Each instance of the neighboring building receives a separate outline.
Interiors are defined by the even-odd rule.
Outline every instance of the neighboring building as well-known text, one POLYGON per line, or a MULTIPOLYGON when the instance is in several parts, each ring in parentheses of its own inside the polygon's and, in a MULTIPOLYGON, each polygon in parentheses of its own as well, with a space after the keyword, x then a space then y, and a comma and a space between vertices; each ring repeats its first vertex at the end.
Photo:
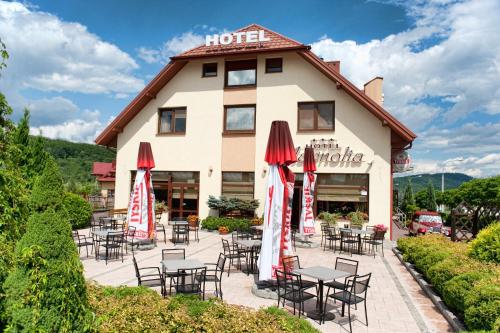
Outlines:
MULTIPOLYGON (((197 214, 205 218, 210 212, 206 204, 209 195, 221 195, 259 199, 263 204, 267 180, 267 166, 264 157, 271 121, 276 120, 288 120, 300 161, 292 167, 297 176, 293 223, 297 221, 300 208, 302 166, 300 159, 306 144, 312 144, 316 149, 319 174, 315 202, 316 211, 338 211, 361 210, 369 213, 370 223, 390 225, 392 210, 392 184, 391 155, 411 147, 416 135, 383 109, 382 78, 376 78, 367 83, 361 91, 340 74, 340 62, 325 62, 311 52, 309 47, 255 24, 233 33, 207 38, 207 45, 203 45, 173 57, 169 63, 96 139, 96 144, 117 147, 115 207, 126 207, 135 173, 138 147, 141 141, 151 142, 156 165, 152 172, 156 198, 168 203, 172 217, 197 214)), ((261 204, 258 214, 262 214, 264 208, 261 204)))
POLYGON ((94 162, 92 169, 92 175, 96 177, 96 181, 98 182, 99 188, 101 191, 101 196, 105 198, 110 198, 114 197, 115 183, 116 161, 111 162, 94 162))

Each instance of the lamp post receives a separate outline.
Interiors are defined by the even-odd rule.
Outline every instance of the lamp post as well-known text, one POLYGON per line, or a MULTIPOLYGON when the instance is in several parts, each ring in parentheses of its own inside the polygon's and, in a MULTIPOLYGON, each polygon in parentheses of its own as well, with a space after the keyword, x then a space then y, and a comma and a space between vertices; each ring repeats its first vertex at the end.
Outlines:
MULTIPOLYGON (((456 158, 444 161, 442 164, 441 183, 441 193, 444 193, 444 175, 446 171, 446 167, 449 163, 454 162, 460 162, 464 160, 463 156, 458 158, 456 158)), ((440 211, 443 212, 444 210, 444 204, 441 204, 440 207, 440 211)))

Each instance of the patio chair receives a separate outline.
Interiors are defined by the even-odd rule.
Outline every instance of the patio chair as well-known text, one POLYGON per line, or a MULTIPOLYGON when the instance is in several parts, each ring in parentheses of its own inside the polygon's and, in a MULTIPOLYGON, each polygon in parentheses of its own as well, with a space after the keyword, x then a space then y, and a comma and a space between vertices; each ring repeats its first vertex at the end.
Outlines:
POLYGON ((325 242, 326 244, 327 238, 326 240, 327 235, 327 231, 329 226, 327 223, 322 223, 320 224, 321 232, 321 241, 320 246, 323 246, 323 242, 325 242))
POLYGON ((276 270, 276 275, 278 287, 278 308, 281 299, 284 307, 286 301, 293 302, 294 314, 295 316, 296 312, 296 304, 299 304, 299 319, 304 310, 304 302, 310 299, 317 297, 316 295, 306 292, 302 282, 301 274, 296 274, 280 270, 276 270))
POLYGON ((333 289, 333 293, 335 293, 336 289, 345 290, 348 279, 352 277, 357 275, 358 268, 359 262, 355 260, 340 257, 336 257, 335 270, 343 271, 352 274, 345 278, 343 282, 337 281, 330 281, 324 283, 324 287, 327 287, 327 295, 331 289, 333 289))
POLYGON ((245 254, 245 264, 247 269, 247 275, 253 274, 255 272, 254 269, 255 269, 259 254, 261 249, 261 245, 253 245, 245 254))
POLYGON ((217 297, 220 297, 221 301, 223 299, 223 295, 221 287, 221 282, 226 260, 224 253, 220 253, 218 258, 217 263, 204 263, 207 267, 206 276, 206 281, 209 282, 213 281, 215 285, 215 292, 217 297))
POLYGON ((163 233, 164 239, 165 244, 167 244, 166 234, 166 230, 164 225, 157 222, 155 227, 156 233, 157 235, 163 233))
POLYGON ((326 249, 326 244, 328 241, 328 247, 329 249, 333 249, 335 254, 335 250, 337 243, 337 241, 341 241, 341 236, 339 232, 337 232, 337 229, 333 227, 328 227, 325 232, 326 234, 326 238, 323 250, 324 252, 326 249))
POLYGON ((177 272, 176 282, 174 288, 177 294, 182 294, 199 295, 202 300, 206 299, 205 298, 205 284, 207 267, 200 267, 199 268, 185 269, 179 269, 177 272))
POLYGON ((189 225, 189 232, 194 232, 195 237, 195 241, 199 242, 199 235, 198 233, 199 229, 200 221, 201 220, 197 219, 195 225, 189 225))
MULTIPOLYGON (((375 227, 373 226, 366 226, 366 231, 371 231, 373 234, 375 231, 375 227)), ((366 240, 371 238, 372 234, 370 234, 362 236, 362 240, 366 240)))
POLYGON ((355 248, 357 248, 359 244, 358 237, 358 236, 354 234, 348 229, 340 229, 341 243, 341 249, 344 253, 347 247, 347 252, 349 252, 351 256, 355 248))
POLYGON ((100 230, 100 224, 99 220, 96 220, 94 216, 92 216, 91 223, 90 222, 89 236, 92 236, 93 232, 99 230, 100 230))
MULTIPOLYGON (((292 272, 297 269, 301 269, 299 257, 296 255, 294 256, 290 256, 284 257, 282 258, 282 262, 283 268, 285 272, 292 272)), ((313 287, 316 288, 316 292, 318 291, 317 288, 318 283, 314 281, 311 281, 302 279, 301 282, 301 287, 305 289, 308 289, 313 287)))
MULTIPOLYGON (((346 289, 329 295, 327 291, 327 295, 326 300, 329 297, 335 300, 338 300, 342 302, 342 316, 344 316, 345 310, 345 304, 348 308, 348 315, 350 332, 352 333, 352 327, 350 311, 351 306, 359 303, 364 302, 365 317, 366 325, 367 327, 368 325, 367 309, 366 306, 367 292, 369 285, 370 278, 372 273, 368 273, 368 274, 360 276, 356 276, 352 277, 348 280, 346 289)), ((327 300, 324 305, 324 311, 326 311, 327 300)))
MULTIPOLYGON (((185 249, 181 248, 172 248, 170 249, 163 249, 162 252, 162 261, 165 260, 184 260, 185 258, 185 249)), ((177 271, 169 272, 168 272, 163 269, 163 275, 166 283, 167 278, 169 278, 169 292, 171 295, 172 286, 173 281, 174 283, 174 279, 177 275, 177 271)))
POLYGON ((369 235, 372 237, 363 240, 364 242, 365 248, 367 244, 368 245, 368 249, 373 253, 373 257, 375 258, 376 251, 378 251, 378 247, 381 246, 382 250, 382 257, 384 257, 384 248, 383 248, 385 236, 385 231, 381 231, 377 230, 373 234, 369 235))
POLYGON ((160 271, 160 268, 155 266, 153 267, 145 267, 139 268, 136 259, 133 255, 133 262, 138 282, 138 286, 157 287, 161 287, 161 293, 164 297, 166 293, 165 290, 165 283, 164 278, 160 271), (141 273, 147 269, 148 273, 141 273))
POLYGON ((237 268, 241 270, 241 259, 246 257, 245 256, 245 255, 239 252, 238 248, 234 243, 232 247, 231 247, 227 239, 222 239, 223 248, 224 254, 229 260, 228 273, 228 277, 230 274, 231 265, 233 265, 233 262, 236 258, 237 262, 237 268))
POLYGON ((185 243, 189 245, 189 226, 187 225, 173 225, 174 239, 174 243, 181 243, 185 243), (182 242, 180 240, 182 236, 182 242))
POLYGON ((134 253, 134 246, 138 246, 136 247, 139 248, 139 242, 135 239, 136 227, 128 226, 128 229, 123 232, 124 236, 124 246, 127 254, 128 252, 128 245, 130 245, 132 250, 132 253, 134 253))
POLYGON ((94 245, 94 244, 91 238, 87 236, 83 235, 79 235, 78 231, 76 230, 72 232, 72 234, 73 238, 78 248, 78 252, 80 255, 80 251, 81 247, 85 247, 86 249, 86 254, 87 258, 89 256, 88 247, 89 245, 91 248, 91 253, 92 253, 94 245))
POLYGON ((121 254, 121 260, 123 263, 123 252, 124 236, 123 232, 119 231, 114 231, 107 233, 105 243, 102 245, 105 249, 105 260, 106 266, 109 259, 114 255, 115 255, 118 260, 121 254))

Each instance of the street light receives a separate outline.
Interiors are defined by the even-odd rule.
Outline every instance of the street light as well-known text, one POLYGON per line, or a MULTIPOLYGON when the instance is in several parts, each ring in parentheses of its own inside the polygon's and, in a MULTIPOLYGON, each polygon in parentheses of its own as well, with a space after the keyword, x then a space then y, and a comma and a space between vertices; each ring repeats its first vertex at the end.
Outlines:
MULTIPOLYGON (((463 157, 460 157, 456 158, 444 161, 442 164, 441 184, 441 193, 444 193, 444 175, 446 171, 445 169, 446 169, 447 164, 451 163, 452 162, 460 162, 464 160, 464 158, 463 157)), ((440 207, 440 211, 443 212, 444 210, 444 204, 441 204, 440 207)))

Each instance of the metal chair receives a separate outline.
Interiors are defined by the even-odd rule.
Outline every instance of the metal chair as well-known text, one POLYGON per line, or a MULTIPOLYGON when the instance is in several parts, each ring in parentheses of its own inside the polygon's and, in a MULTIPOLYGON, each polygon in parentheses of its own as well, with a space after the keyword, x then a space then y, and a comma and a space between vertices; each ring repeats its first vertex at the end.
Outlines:
MULTIPOLYGON (((170 249, 163 249, 162 252, 162 261, 165 260, 184 260, 185 258, 185 249, 177 248, 172 248, 170 249)), ((169 293, 171 293, 172 287, 172 283, 174 279, 177 275, 177 271, 171 272, 167 272, 163 267, 163 275, 166 283, 166 278, 170 278, 169 283, 169 293)))
POLYGON ((80 255, 80 251, 81 247, 85 247, 86 249, 86 254, 87 258, 89 256, 88 247, 89 245, 91 248, 91 253, 92 253, 94 246, 94 244, 91 238, 84 235, 79 235, 78 231, 76 230, 72 232, 72 234, 73 238, 78 248, 78 252, 80 255))
MULTIPOLYGON (((299 257, 296 255, 294 256, 290 256, 284 257, 282 258, 282 262, 283 268, 285 272, 290 272, 290 273, 297 269, 301 269, 299 257)), ((302 279, 301 285, 304 289, 308 289, 313 287, 316 288, 316 293, 317 291, 317 287, 318 283, 314 281, 304 280, 302 279)))
POLYGON ((341 248, 342 252, 344 252, 347 246, 347 252, 350 252, 351 257, 355 247, 357 247, 359 243, 358 238, 358 236, 354 234, 348 229, 340 229, 341 243, 341 248))
POLYGON ((160 223, 157 222, 155 228, 156 233, 157 235, 161 233, 163 233, 164 237, 164 241, 166 245, 167 243, 166 234, 166 230, 164 225, 160 223))
POLYGON ((128 229, 123 232, 124 234, 124 246, 127 254, 128 252, 128 245, 130 244, 132 251, 133 254, 134 252, 134 246, 137 246, 138 249, 139 245, 139 242, 136 241, 135 236, 136 231, 136 227, 128 226, 128 229))
POLYGON ((160 267, 145 267, 139 268, 136 259, 133 255, 133 262, 138 282, 138 286, 157 287, 161 287, 161 293, 164 297, 166 293, 165 288, 165 283, 164 278, 160 271, 160 267), (146 275, 140 272, 148 269, 149 272, 146 275), (154 272, 155 269, 158 272, 154 272))
POLYGON ((384 257, 384 248, 383 248, 385 236, 386 231, 383 231, 377 230, 372 234, 371 233, 370 238, 362 240, 364 241, 365 248, 367 244, 370 252, 370 248, 373 254, 374 258, 379 246, 381 246, 382 250, 382 257, 384 257))
POLYGON ((187 243, 189 246, 189 226, 187 225, 173 225, 173 229, 174 235, 175 236, 174 243, 187 243), (182 236, 182 242, 179 241, 182 236))
POLYGON ((352 274, 345 278, 343 282, 335 281, 325 282, 323 286, 328 287, 327 294, 328 294, 331 288, 335 294, 336 289, 345 290, 348 279, 352 277, 357 275, 358 268, 359 262, 355 260, 340 257, 336 257, 335 270, 343 271, 352 274))
POLYGON ((177 272, 176 282, 174 288, 177 294, 184 294, 199 295, 204 301, 205 297, 205 284, 207 267, 199 267, 199 268, 185 269, 179 269, 177 272))
POLYGON ((194 232, 195 236, 195 241, 199 242, 199 235, 198 233, 199 229, 200 221, 201 220, 197 219, 195 224, 194 226, 190 225, 189 226, 189 232, 194 232))
POLYGON ((280 270, 276 270, 276 275, 278 287, 278 308, 280 303, 281 299, 284 307, 285 301, 293 302, 294 316, 296 313, 296 304, 299 304, 299 318, 304 311, 304 302, 310 299, 317 297, 316 295, 306 292, 302 282, 301 275, 288 272, 280 270))
MULTIPOLYGON (((368 273, 368 274, 360 276, 355 276, 350 278, 347 282, 346 289, 330 295, 328 293, 326 298, 328 301, 328 297, 342 302, 342 317, 345 313, 345 305, 349 306, 348 307, 348 315, 350 332, 352 332, 352 327, 350 311, 351 305, 356 305, 364 301, 365 319, 367 327, 368 325, 367 310, 366 306, 367 292, 369 285, 370 278, 372 273, 368 273)), ((327 302, 325 302, 324 307, 324 311, 326 311, 326 306, 327 302)))
POLYGON ((335 250, 337 242, 337 241, 341 241, 341 237, 340 233, 338 233, 336 228, 332 227, 328 227, 325 231, 326 235, 325 245, 324 243, 323 251, 325 251, 326 247, 326 242, 328 242, 328 245, 329 249, 333 249, 335 253, 335 250))
POLYGON ((320 224, 321 232, 321 241, 320 246, 323 246, 323 242, 327 243, 325 242, 328 240, 326 239, 327 235, 327 230, 329 226, 329 224, 327 223, 322 223, 320 224))
POLYGON ((229 260, 228 272, 228 276, 230 275, 230 271, 231 265, 232 265, 234 260, 237 259, 237 264, 238 262, 237 268, 241 270, 241 259, 246 257, 246 256, 238 251, 238 247, 234 246, 235 244, 231 247, 226 239, 222 239, 223 248, 224 254, 229 260))
POLYGON ((216 297, 220 297, 221 301, 223 299, 223 295, 221 287, 222 275, 225 267, 226 257, 224 253, 220 253, 218 258, 217 263, 204 263, 207 267, 206 281, 210 282, 214 280, 215 288, 216 297))
POLYGON ((116 255, 116 259, 119 259, 121 253, 121 260, 123 263, 123 252, 124 236, 123 232, 117 231, 112 231, 107 234, 105 243, 102 245, 105 249, 105 261, 106 265, 111 256, 114 254, 116 255))

